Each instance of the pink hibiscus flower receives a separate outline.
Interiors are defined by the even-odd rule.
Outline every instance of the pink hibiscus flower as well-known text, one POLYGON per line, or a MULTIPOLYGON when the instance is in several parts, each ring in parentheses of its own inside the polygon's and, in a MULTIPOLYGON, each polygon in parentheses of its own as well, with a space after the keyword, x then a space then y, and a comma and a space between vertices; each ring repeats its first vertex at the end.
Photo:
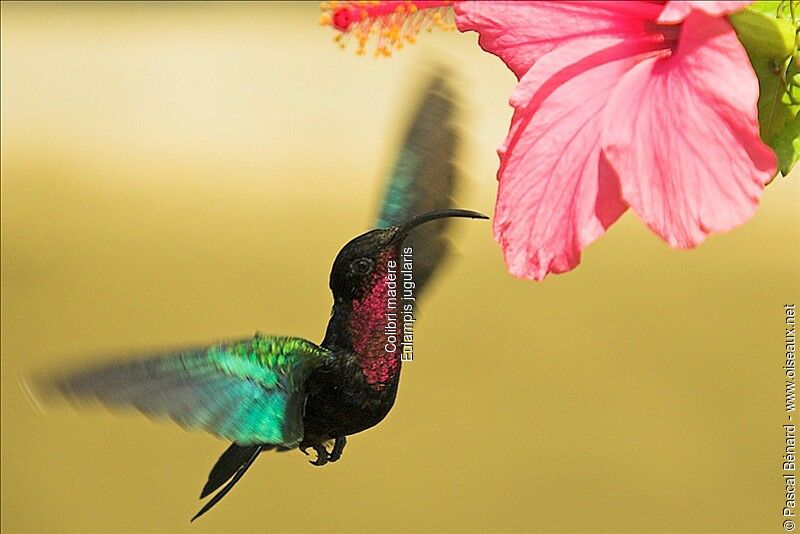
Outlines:
POLYGON ((569 271, 579 263, 581 251, 600 236, 630 206, 647 225, 673 247, 688 248, 700 244, 709 233, 727 231, 752 217, 766 183, 776 172, 777 161, 773 152, 760 140, 757 114, 758 82, 746 53, 723 14, 743 8, 748 2, 668 2, 665 6, 650 2, 467 2, 455 3, 456 23, 461 31, 477 30, 481 47, 501 58, 520 80, 509 101, 515 109, 509 134, 499 150, 501 161, 494 231, 512 275, 542 280, 548 273, 569 271))
POLYGON ((459 31, 478 31, 481 48, 500 57, 520 80, 509 101, 514 109, 509 135, 500 147, 499 187, 494 222, 495 237, 501 245, 511 274, 536 280, 575 268, 582 252, 630 207, 655 232, 675 248, 691 248, 701 243, 710 233, 727 231, 752 217, 764 187, 776 171, 777 158, 760 139, 757 118, 758 81, 746 53, 725 15, 745 7, 751 2, 547 1, 493 1, 421 2, 398 1, 373 4, 331 4, 335 12, 322 21, 357 37, 361 52, 377 21, 379 40, 377 55, 386 55, 432 21, 442 26, 442 6, 453 4, 459 31), (421 9, 438 9, 435 17, 424 18, 421 9))

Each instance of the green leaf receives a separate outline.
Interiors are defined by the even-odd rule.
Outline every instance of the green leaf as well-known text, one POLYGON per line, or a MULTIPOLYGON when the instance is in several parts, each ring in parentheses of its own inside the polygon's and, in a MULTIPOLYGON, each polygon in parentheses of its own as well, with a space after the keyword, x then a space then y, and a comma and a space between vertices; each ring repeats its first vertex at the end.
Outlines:
MULTIPOLYGON (((754 2, 748 6, 748 10, 756 11, 770 16, 776 18, 778 13, 781 2, 778 0, 760 0, 754 2)), ((781 10, 785 12, 785 16, 790 18, 789 10, 781 10)))
POLYGON ((777 134, 773 140, 772 146, 779 158, 780 168, 781 172, 785 177, 800 158, 800 115, 796 115, 791 119, 787 121, 784 128, 777 134))
POLYGON ((791 149, 795 144, 796 120, 800 106, 793 104, 788 91, 794 96, 796 90, 788 83, 797 77, 797 62, 798 53, 796 28, 788 4, 775 1, 760 1, 752 4, 749 8, 731 15, 729 19, 746 51, 759 81, 758 117, 761 137, 778 155, 781 172, 785 175, 797 160, 791 149))
POLYGON ((774 59, 782 63, 795 50, 795 29, 790 19, 777 18, 777 2, 760 2, 757 4, 776 4, 772 13, 749 8, 735 13, 729 16, 729 20, 733 26, 739 38, 750 56, 752 54, 762 59, 774 59))

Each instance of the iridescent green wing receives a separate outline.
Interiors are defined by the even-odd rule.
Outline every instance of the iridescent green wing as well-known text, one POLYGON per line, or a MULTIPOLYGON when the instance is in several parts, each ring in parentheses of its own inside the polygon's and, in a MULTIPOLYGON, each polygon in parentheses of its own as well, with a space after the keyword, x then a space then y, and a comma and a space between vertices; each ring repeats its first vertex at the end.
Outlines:
MULTIPOLYGON (((460 138, 453 122, 456 109, 454 91, 444 76, 438 75, 429 82, 417 107, 385 186, 376 226, 382 228, 397 225, 418 214, 453 207, 452 196, 459 174, 453 162, 460 138)), ((413 247, 414 275, 417 296, 447 253, 448 243, 444 234, 450 219, 444 218, 421 226, 414 230, 406 240, 406 245, 413 247)))
POLYGON ((287 447, 295 447, 303 437, 302 413, 305 400, 305 382, 312 370, 320 366, 330 353, 305 339, 282 337, 266 337, 257 335, 252 339, 215 345, 208 348, 173 353, 151 358, 111 364, 47 380, 44 384, 46 389, 74 400, 96 398, 113 407, 132 406, 150 416, 168 416, 186 427, 203 429, 241 445, 260 444, 275 444, 287 447))

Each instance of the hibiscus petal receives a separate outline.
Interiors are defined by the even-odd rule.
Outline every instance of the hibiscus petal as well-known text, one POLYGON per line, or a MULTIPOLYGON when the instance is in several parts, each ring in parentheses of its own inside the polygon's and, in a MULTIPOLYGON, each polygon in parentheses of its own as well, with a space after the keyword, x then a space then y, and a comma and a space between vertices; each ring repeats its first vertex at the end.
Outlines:
POLYGON ((729 0, 717 1, 694 0, 690 1, 686 0, 682 0, 676 1, 668 1, 656 22, 663 24, 668 24, 681 22, 693 11, 700 11, 712 16, 721 16, 738 11, 745 8, 752 3, 752 0, 744 1, 729 0))
POLYGON ((652 41, 645 36, 644 40, 634 41, 599 37, 562 46, 543 56, 521 80, 512 100, 516 108, 509 135, 499 150, 501 165, 498 177, 500 182, 494 224, 495 237, 503 249, 509 270, 513 275, 541 280, 550 272, 566 272, 579 264, 581 251, 601 235, 626 210, 626 204, 621 200, 617 178, 612 168, 601 158, 600 141, 603 108, 619 78, 630 69, 640 53, 652 49, 652 41))
POLYGON ((604 113, 603 151, 620 178, 623 197, 649 227, 674 247, 689 248, 701 243, 709 233, 729 230, 750 218, 755 211, 765 183, 774 175, 777 163, 774 153, 759 139, 756 107, 758 83, 747 56, 730 25, 724 20, 693 11, 684 22, 677 52, 669 58, 645 60, 626 74, 614 91, 604 113))
POLYGON ((661 11, 662 7, 647 1, 605 2, 520 1, 497 1, 463 1, 454 3, 457 27, 462 32, 473 30, 479 32, 479 44, 484 50, 500 57, 518 78, 522 77, 539 58, 556 47, 572 40, 596 36, 628 35, 632 31, 640 32, 639 24, 645 20, 653 21, 661 11))

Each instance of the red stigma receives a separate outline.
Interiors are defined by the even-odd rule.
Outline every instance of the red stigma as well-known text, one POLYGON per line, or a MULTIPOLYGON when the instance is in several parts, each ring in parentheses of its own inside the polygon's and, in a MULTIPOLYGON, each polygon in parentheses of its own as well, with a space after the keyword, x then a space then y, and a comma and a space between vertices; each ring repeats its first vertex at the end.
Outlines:
POLYGON ((343 8, 339 8, 333 11, 332 20, 332 26, 336 29, 340 31, 346 32, 350 26, 355 20, 355 9, 348 7, 343 8))

